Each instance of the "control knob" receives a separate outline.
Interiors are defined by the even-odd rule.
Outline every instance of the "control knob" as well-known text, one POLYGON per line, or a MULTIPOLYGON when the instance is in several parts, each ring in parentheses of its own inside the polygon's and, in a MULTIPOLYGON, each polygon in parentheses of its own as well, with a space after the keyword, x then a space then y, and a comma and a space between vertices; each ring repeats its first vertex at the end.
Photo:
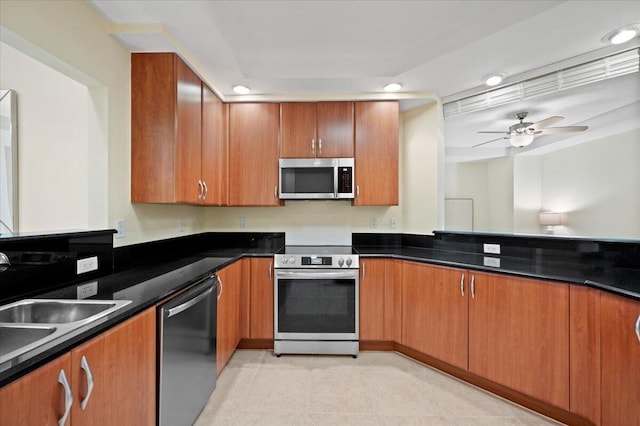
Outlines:
POLYGON ((344 259, 343 258, 339 258, 338 260, 338 264, 341 268, 342 267, 344 263, 344 259))
POLYGON ((295 262, 295 256, 294 258, 293 256, 289 258, 289 262, 290 264, 294 264, 295 262))
POLYGON ((288 258, 284 257, 283 256, 281 260, 282 264, 287 264, 288 262, 288 258))
POLYGON ((346 263, 347 266, 351 266, 352 264, 352 260, 351 258, 347 258, 346 263))

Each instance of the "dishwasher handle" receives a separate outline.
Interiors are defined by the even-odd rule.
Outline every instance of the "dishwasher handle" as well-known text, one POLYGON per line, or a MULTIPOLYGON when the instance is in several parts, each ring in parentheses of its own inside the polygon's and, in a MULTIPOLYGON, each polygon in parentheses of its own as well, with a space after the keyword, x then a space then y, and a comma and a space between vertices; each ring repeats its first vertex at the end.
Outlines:
POLYGON ((197 284, 190 290, 178 298, 182 301, 185 298, 189 299, 175 306, 170 307, 164 306, 163 309, 163 313, 166 318, 169 318, 178 314, 188 309, 208 297, 209 297, 215 287, 215 276, 211 275, 204 280, 197 284))

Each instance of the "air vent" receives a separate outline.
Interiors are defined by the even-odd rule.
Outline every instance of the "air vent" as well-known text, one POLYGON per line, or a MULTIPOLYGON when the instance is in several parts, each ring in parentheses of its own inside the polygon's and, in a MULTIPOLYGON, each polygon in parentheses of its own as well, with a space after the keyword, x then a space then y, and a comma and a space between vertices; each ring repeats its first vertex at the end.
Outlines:
POLYGON ((445 117, 477 111, 522 100, 544 94, 548 94, 636 72, 640 70, 640 60, 639 49, 635 49, 620 53, 548 74, 528 80, 444 104, 443 108, 445 117))

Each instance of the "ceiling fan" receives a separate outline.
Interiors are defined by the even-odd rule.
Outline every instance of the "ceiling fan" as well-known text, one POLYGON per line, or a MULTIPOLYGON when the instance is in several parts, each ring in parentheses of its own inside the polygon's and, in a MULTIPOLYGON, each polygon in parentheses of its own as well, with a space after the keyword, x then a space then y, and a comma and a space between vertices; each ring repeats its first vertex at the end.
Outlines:
POLYGON ((533 142, 535 136, 562 133, 579 132, 587 130, 589 126, 547 127, 565 118, 558 116, 553 116, 534 123, 523 121, 529 113, 525 111, 515 114, 515 118, 519 119, 520 122, 509 127, 507 131, 480 131, 477 133, 492 133, 507 134, 505 136, 478 144, 472 146, 473 148, 500 140, 507 139, 515 147, 522 147, 527 146, 533 142))

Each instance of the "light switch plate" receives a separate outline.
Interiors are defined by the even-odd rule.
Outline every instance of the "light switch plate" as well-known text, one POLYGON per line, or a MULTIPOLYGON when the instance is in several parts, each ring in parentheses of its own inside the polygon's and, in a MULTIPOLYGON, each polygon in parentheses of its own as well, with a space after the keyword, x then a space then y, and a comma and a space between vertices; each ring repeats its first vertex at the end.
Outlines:
POLYGON ((393 217, 390 220, 390 229, 397 229, 397 218, 393 217))
POLYGON ((98 269, 98 257, 94 255, 93 257, 82 259, 77 260, 77 274, 81 274, 90 272, 98 269))
POLYGON ((483 249, 485 253, 499 254, 501 253, 500 248, 500 244, 485 244, 487 243, 483 244, 483 249))

